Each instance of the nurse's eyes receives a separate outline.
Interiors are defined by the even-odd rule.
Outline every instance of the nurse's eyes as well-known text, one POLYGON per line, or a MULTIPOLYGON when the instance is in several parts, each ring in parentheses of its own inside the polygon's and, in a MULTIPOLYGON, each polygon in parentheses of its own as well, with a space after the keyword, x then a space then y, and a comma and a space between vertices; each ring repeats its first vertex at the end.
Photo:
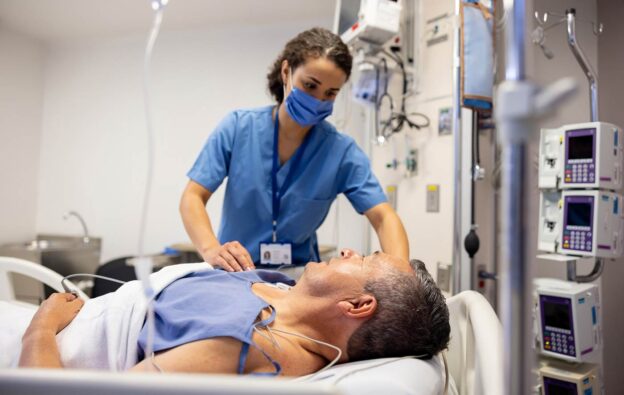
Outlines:
MULTIPOLYGON (((303 86, 308 93, 314 93, 314 92, 318 87, 319 86, 315 83, 311 82, 304 82, 303 86)), ((335 90, 332 90, 325 92, 323 99, 324 100, 333 100, 337 96, 337 92, 335 90)))

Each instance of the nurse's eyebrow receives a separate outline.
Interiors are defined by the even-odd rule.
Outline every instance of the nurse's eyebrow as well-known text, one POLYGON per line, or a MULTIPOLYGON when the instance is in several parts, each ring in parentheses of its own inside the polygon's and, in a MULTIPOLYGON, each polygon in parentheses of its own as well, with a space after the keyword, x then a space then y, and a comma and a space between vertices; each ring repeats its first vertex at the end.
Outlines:
MULTIPOLYGON (((310 75, 307 76, 307 77, 319 85, 323 85, 321 81, 314 77, 310 75)), ((327 90, 338 91, 341 89, 337 88, 330 88, 327 90)))

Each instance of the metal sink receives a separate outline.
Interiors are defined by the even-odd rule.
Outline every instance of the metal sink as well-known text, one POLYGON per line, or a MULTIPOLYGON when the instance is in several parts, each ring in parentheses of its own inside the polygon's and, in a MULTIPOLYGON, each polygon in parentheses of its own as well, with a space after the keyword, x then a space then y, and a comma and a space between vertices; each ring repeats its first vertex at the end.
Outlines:
MULTIPOLYGON (((95 273, 100 262, 101 244, 101 238, 92 238, 46 234, 40 234, 33 241, 0 245, 0 256, 10 256, 25 259, 45 266, 64 276, 79 273, 95 273)), ((14 275, 14 285, 19 298, 26 301, 33 302, 46 296, 50 292, 44 292, 42 286, 22 276, 14 275)), ((81 288, 89 295, 91 282, 83 282, 81 288)))

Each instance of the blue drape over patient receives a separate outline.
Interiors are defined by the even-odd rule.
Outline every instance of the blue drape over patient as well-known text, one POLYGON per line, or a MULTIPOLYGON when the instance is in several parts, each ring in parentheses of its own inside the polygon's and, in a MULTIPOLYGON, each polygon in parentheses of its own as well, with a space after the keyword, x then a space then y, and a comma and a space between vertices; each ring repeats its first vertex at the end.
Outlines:
MULTIPOLYGON (((153 348, 155 352, 169 349, 190 342, 217 337, 229 337, 240 340, 243 344, 239 367, 239 373, 243 372, 248 346, 253 345, 252 337, 255 324, 261 311, 270 305, 253 293, 250 286, 254 283, 285 283, 293 286, 295 281, 277 271, 260 270, 231 273, 220 270, 212 270, 202 272, 193 273, 175 281, 161 291, 154 301, 156 324, 156 331, 153 348)), ((139 360, 143 359, 147 336, 147 329, 144 324, 139 335, 139 360)), ((272 318, 262 323, 266 325, 272 322, 272 318)), ((274 363, 278 372, 280 367, 274 363)))

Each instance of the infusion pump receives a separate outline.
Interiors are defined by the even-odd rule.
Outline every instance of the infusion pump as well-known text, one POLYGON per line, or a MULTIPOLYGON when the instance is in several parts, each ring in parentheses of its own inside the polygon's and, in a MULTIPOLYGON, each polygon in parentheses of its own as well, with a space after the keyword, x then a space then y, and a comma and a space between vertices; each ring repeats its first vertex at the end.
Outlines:
POLYGON ((597 286, 590 283, 576 283, 553 279, 540 278, 534 280, 537 309, 537 320, 541 354, 572 362, 585 362, 590 360, 601 347, 601 339, 599 309, 599 295, 597 286))
POLYGON ((617 191, 623 187, 622 174, 624 163, 623 144, 619 142, 621 135, 621 128, 612 124, 601 122, 592 122, 588 123, 570 124, 554 129, 542 129, 540 134, 539 157, 539 189, 573 189, 577 188, 592 189, 603 189, 617 191))
POLYGON ((551 361, 548 365, 540 367, 539 372, 542 395, 596 395, 600 394, 600 380, 597 366, 593 364, 564 365, 555 363, 551 361))
POLYGON ((622 256, 624 244, 624 217, 622 207, 623 196, 612 192, 593 190, 572 190, 556 191, 543 190, 540 195, 540 219, 538 233, 538 249, 547 252, 581 256, 593 256, 603 258, 614 258, 622 256))

